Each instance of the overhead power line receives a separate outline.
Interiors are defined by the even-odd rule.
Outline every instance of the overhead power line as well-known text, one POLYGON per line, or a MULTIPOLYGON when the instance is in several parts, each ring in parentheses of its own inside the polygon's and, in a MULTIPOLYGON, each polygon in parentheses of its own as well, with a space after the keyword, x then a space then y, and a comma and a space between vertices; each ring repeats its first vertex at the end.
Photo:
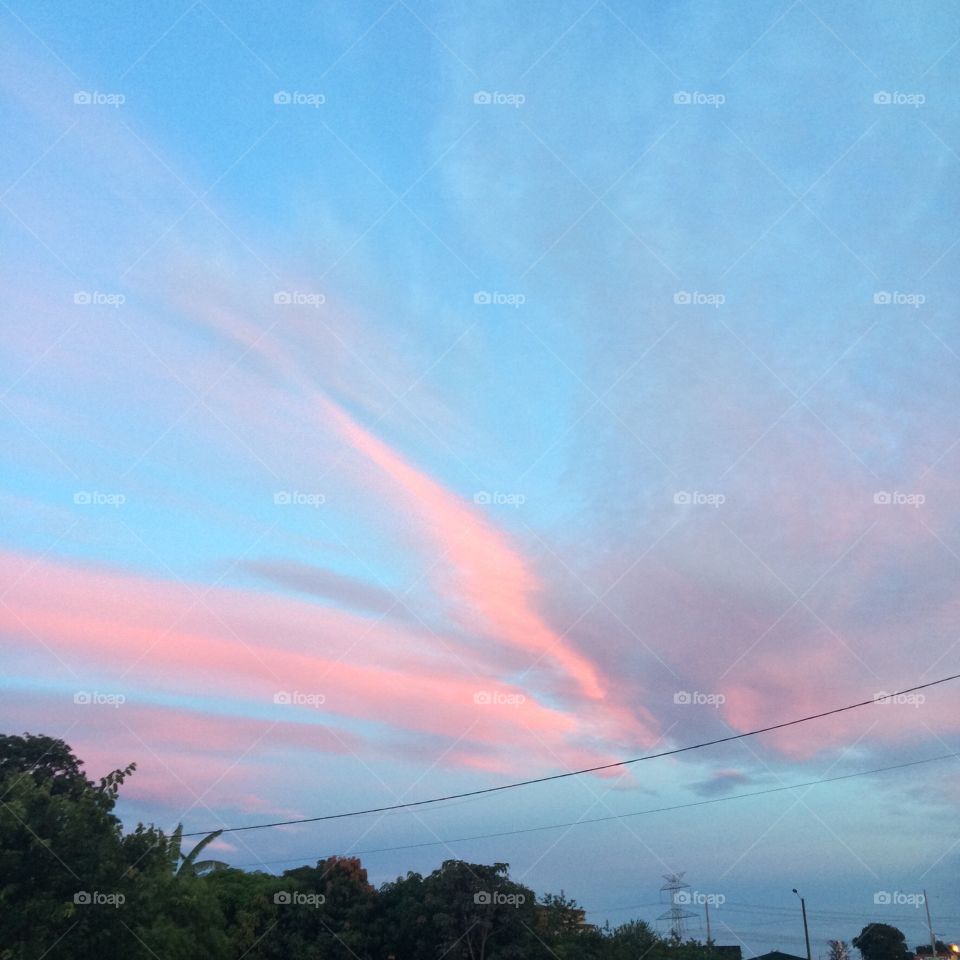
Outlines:
MULTIPOLYGON (((736 913, 761 914, 774 914, 775 918, 769 921, 764 921, 762 925, 773 925, 792 918, 795 911, 787 907, 772 905, 739 904, 726 900, 722 906, 722 914, 736 913)), ((876 912, 846 912, 815 910, 808 910, 808 916, 813 916, 831 922, 875 920, 876 912)), ((588 908, 586 914, 607 914, 627 912, 653 907, 662 906, 662 901, 621 906, 588 908)), ((901 923, 914 920, 923 923, 913 910, 913 916, 904 913, 890 916, 891 920, 901 923)), ((960 917, 945 915, 938 913, 938 920, 952 923, 960 921, 960 917)), ((724 922, 721 915, 720 922, 724 922)))
POLYGON ((333 820, 411 808, 452 800, 489 794, 626 766, 645 761, 666 757, 748 738, 849 711, 899 697, 958 679, 960 674, 956 674, 888 694, 814 714, 741 733, 633 758, 526 780, 416 801, 411 801, 346 812, 232 827, 226 827, 183 833, 184 837, 205 835, 218 829, 223 833, 237 832, 333 820))
MULTIPOLYGON (((673 805, 568 822, 530 827, 458 838, 442 839, 385 847, 349 851, 350 855, 358 856, 491 839, 631 818, 749 798, 902 769, 909 767, 952 759, 960 759, 960 754, 951 753, 878 768, 793 784, 673 805)), ((326 853, 314 856, 266 860, 236 865, 242 867, 325 859, 336 854, 326 853)), ((653 905, 663 905, 661 900, 653 905)))

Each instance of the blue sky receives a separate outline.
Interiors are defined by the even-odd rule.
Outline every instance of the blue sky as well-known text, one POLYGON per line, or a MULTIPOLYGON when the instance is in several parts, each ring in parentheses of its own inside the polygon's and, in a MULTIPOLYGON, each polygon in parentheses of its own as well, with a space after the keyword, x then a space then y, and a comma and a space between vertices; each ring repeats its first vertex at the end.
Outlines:
MULTIPOLYGON (((0 363, 3 451, 3 719, 7 727, 63 735, 97 772, 137 759, 123 814, 196 829, 376 805, 550 773, 747 730, 956 673, 960 342, 956 324, 959 23, 948 4, 750 3, 286 3, 282 10, 225 0, 129 5, 9 1, 0 8, 0 118, 10 135, 0 156, 4 353, 0 363), (74 703, 82 691, 123 694, 121 707, 74 703), (291 690, 323 700, 318 706, 275 702, 291 690), (491 691, 514 699, 510 705, 474 702, 491 691)), ((601 919, 655 918, 662 873, 684 869, 695 891, 725 896, 714 917, 717 940, 802 953, 793 886, 807 895, 817 952, 872 920, 897 920, 912 943, 923 941, 922 909, 874 903, 877 893, 928 890, 940 935, 956 938, 956 763, 939 763, 796 791, 552 832, 364 855, 377 881, 445 859, 503 860, 539 891, 563 888, 601 919)), ((948 685, 915 704, 888 704, 683 759, 410 815, 234 836, 220 854, 243 865, 462 837, 634 811, 856 772, 953 752, 958 725, 948 685)))

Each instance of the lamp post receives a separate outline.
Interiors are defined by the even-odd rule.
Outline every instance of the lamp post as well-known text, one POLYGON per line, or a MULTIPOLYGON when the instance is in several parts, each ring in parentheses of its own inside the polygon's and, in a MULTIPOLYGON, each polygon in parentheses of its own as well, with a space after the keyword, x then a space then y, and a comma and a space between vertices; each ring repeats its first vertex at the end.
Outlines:
POLYGON ((801 902, 805 939, 807 960, 812 960, 806 913, 805 904, 805 899, 799 894, 797 889, 793 888, 792 892, 797 895, 801 902))

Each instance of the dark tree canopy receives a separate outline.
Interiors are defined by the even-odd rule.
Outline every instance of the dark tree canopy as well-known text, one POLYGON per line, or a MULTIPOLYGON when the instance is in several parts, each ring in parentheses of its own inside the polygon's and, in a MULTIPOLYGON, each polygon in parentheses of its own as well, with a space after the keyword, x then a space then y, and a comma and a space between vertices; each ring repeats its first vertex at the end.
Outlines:
MULTIPOLYGON (((206 858, 219 832, 183 849, 181 827, 169 835, 154 826, 139 824, 126 834, 114 810, 119 790, 134 771, 133 764, 96 781, 87 777, 79 760, 62 740, 27 735, 0 737, 0 960, 362 960, 674 960, 716 960, 706 945, 662 938, 643 921, 631 921, 613 929, 593 927, 578 904, 564 894, 540 896, 510 877, 508 863, 481 864, 450 859, 425 876, 414 872, 375 888, 358 858, 334 856, 275 875, 265 872, 246 872, 206 858)), ((865 960, 904 960, 895 950, 882 952, 882 928, 858 942, 865 960)))
POLYGON ((906 945, 906 939, 904 935, 899 929, 888 924, 880 923, 872 923, 864 927, 860 934, 852 940, 853 946, 859 950, 863 960, 906 960, 912 955, 906 945))
POLYGON ((53 795, 79 791, 93 786, 81 772, 82 761, 78 760, 64 741, 45 736, 24 735, 0 736, 0 779, 7 780, 12 777, 28 775, 37 783, 48 782, 53 795))

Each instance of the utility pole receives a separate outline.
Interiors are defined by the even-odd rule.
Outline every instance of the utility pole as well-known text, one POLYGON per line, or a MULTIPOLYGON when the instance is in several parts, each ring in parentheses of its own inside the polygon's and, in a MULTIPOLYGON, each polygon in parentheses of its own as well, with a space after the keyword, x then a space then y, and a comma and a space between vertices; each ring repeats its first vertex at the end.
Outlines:
POLYGON ((792 892, 798 896, 801 902, 802 913, 805 939, 807 960, 812 960, 805 904, 805 899, 799 894, 797 889, 793 888, 792 892))
POLYGON ((706 926, 707 940, 706 942, 709 955, 712 954, 713 941, 712 941, 710 920, 709 905, 709 901, 705 900, 704 904, 705 908, 706 926))
POLYGON ((926 910, 926 914, 931 945, 931 960, 936 960, 937 955, 936 942, 936 938, 931 919, 928 896, 926 890, 923 890, 924 903, 926 910))

